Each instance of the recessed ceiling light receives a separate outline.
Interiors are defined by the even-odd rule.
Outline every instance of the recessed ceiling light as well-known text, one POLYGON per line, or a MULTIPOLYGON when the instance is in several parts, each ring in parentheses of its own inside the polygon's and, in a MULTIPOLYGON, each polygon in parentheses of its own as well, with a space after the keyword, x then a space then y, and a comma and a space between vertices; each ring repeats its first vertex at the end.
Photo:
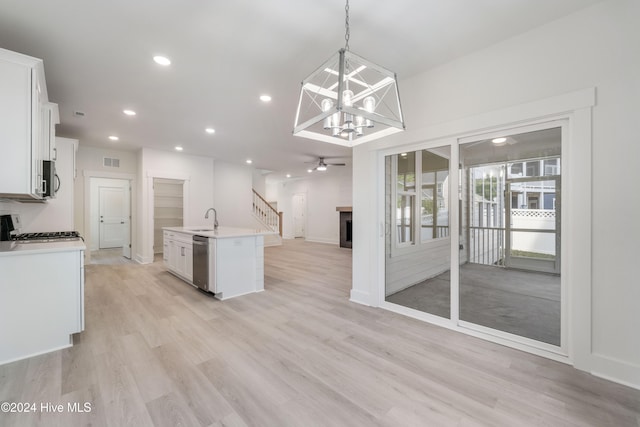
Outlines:
POLYGON ((123 112, 125 115, 131 116, 135 116, 136 114, 136 112, 132 110, 127 109, 123 110, 123 112))
POLYGON ((252 164, 252 160, 251 159, 247 159, 246 162, 248 164, 252 164))
POLYGON ((108 138, 113 141, 118 141, 119 139, 119 137, 117 136, 111 135, 113 136, 109 136, 108 138))
POLYGON ((183 151, 183 147, 181 146, 175 146, 175 150, 178 151, 183 151))
POLYGON ((167 66, 171 64, 171 61, 167 58, 163 56, 154 56, 153 59, 156 63, 160 65, 167 66))
POLYGON ((314 171, 312 169, 308 169, 307 171, 308 173, 312 173, 314 171))
POLYGON ((291 178, 291 174, 286 174, 286 178, 291 178))
POLYGON ((506 142, 507 139, 504 137, 500 137, 498 138, 492 139, 492 143, 496 144, 500 144, 506 142))
POLYGON ((272 100, 271 96, 265 94, 260 96, 260 100, 264 102, 270 102, 272 100))
POLYGON ((209 134, 213 134, 215 133, 215 129, 211 128, 206 128, 205 131, 206 132, 209 134))

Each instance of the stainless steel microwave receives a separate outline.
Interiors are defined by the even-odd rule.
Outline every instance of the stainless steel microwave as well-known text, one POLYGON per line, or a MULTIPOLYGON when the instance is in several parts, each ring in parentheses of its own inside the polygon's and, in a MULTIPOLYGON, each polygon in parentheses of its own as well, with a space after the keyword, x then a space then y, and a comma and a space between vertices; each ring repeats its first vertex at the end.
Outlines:
POLYGON ((56 194, 60 187, 60 181, 59 177, 56 172, 55 161, 44 160, 43 163, 43 190, 42 197, 49 198, 55 198, 56 194))

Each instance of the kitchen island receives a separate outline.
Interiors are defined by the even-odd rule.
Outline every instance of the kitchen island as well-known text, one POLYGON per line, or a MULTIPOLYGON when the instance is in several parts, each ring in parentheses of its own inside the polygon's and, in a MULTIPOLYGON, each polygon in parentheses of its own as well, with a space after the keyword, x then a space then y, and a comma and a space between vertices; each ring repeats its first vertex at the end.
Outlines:
POLYGON ((41 243, 18 243, 10 241, 0 242, 0 364, 7 363, 71 346, 73 342, 72 334, 84 331, 84 252, 86 248, 82 240, 41 243))
POLYGON ((221 227, 214 231, 212 227, 203 226, 199 227, 163 227, 163 260, 168 271, 190 284, 212 294, 217 298, 222 300, 264 290, 264 235, 277 234, 273 231, 243 228, 221 227))

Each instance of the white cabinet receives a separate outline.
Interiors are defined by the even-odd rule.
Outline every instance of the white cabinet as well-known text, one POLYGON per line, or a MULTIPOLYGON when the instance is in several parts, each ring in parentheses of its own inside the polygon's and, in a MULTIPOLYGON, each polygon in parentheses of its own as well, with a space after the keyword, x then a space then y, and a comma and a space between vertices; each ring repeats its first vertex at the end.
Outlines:
POLYGON ((210 254, 209 277, 210 287, 214 286, 216 298, 223 300, 255 292, 264 291, 264 239, 262 235, 252 235, 210 239, 210 254))
POLYGON ((41 132, 43 156, 45 160, 57 161, 58 159, 55 134, 55 125, 60 123, 59 118, 58 105, 50 102, 44 102, 41 107, 41 132))
POLYGON ((186 280, 192 283, 193 277, 193 248, 192 235, 169 231, 163 231, 163 260, 168 270, 186 280))
POLYGON ((62 242, 59 244, 55 243, 24 245, 19 249, 0 245, 0 270, 2 274, 0 282, 0 350, 0 365, 6 363, 71 346, 73 342, 71 335, 84 330, 84 266, 83 262, 84 246, 81 242, 62 242), (45 250, 45 245, 52 247, 45 250))
POLYGON ((264 234, 276 234, 271 232, 258 232, 252 229, 221 227, 216 231, 197 228, 181 227, 166 227, 163 231, 163 257, 166 268, 172 273, 194 286, 193 275, 193 236, 196 235, 208 238, 208 278, 209 292, 214 293, 216 298, 223 300, 255 292, 260 292, 264 290, 264 234))
POLYGON ((0 48, 0 140, 2 144, 3 158, 11 161, 5 161, 0 169, 0 197, 19 199, 42 199, 43 187, 42 161, 50 159, 52 139, 54 145, 55 123, 58 119, 57 107, 49 103, 47 93, 42 60, 6 50, 0 48))

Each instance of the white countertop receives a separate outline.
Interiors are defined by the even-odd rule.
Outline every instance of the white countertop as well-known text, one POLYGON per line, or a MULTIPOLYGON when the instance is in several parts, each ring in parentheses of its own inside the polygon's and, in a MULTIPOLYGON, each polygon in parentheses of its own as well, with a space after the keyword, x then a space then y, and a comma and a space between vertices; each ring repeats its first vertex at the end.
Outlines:
POLYGON ((32 253, 47 253, 56 252, 77 251, 86 250, 86 246, 82 240, 72 240, 70 241, 56 241, 44 243, 18 243, 11 241, 4 241, 0 242, 0 256, 21 255, 26 255, 32 253))
POLYGON ((219 239, 224 238, 247 237, 265 235, 274 235, 278 232, 260 229, 225 227, 220 227, 214 232, 212 226, 192 226, 190 227, 163 227, 163 230, 187 234, 219 239))

